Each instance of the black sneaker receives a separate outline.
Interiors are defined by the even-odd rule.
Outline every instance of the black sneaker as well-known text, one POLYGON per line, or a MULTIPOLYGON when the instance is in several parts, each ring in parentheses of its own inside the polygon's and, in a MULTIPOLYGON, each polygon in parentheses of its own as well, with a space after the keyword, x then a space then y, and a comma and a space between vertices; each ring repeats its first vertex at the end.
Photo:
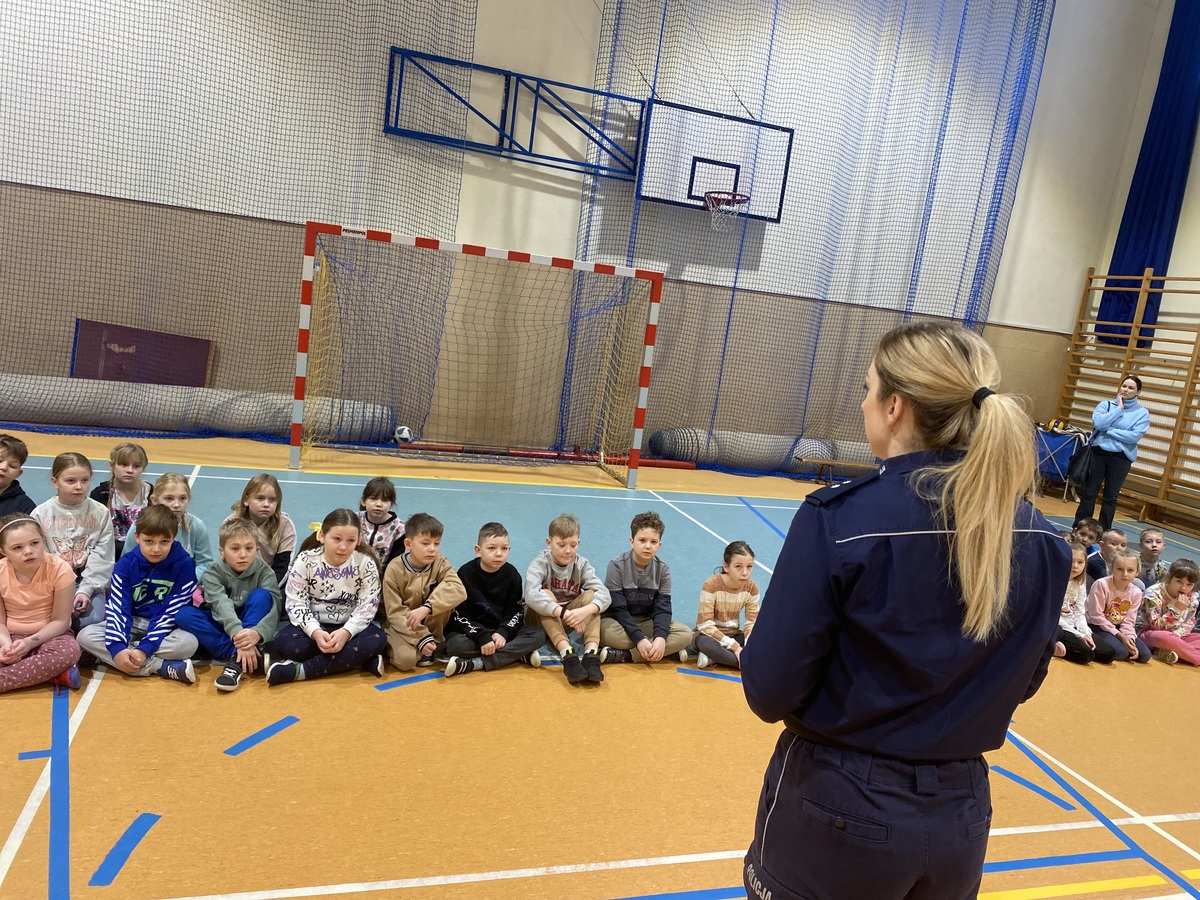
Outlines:
POLYGON ((272 663, 266 674, 268 684, 274 686, 300 680, 301 672, 299 663, 287 660, 283 660, 272 663))
POLYGON ((589 651, 584 654, 582 658, 582 664, 588 681, 594 684, 598 684, 602 682, 605 676, 601 670, 601 663, 599 655, 594 651, 589 651))
POLYGON ((461 657, 451 656, 447 662, 445 673, 446 678, 452 677, 476 670, 475 660, 461 657))
POLYGON ((434 654, 430 654, 428 655, 420 655, 416 663, 417 667, 432 667, 437 661, 434 654))
POLYGON ((382 677, 385 673, 385 660, 383 654, 377 654, 365 660, 362 666, 363 669, 378 678, 382 677))
POLYGON ((239 686, 244 671, 236 660, 225 663, 222 671, 215 680, 215 687, 219 690, 225 692, 230 692, 235 690, 239 686))
POLYGON ((579 655, 575 651, 562 656, 562 663, 564 672, 570 684, 577 684, 588 680, 589 676, 579 655))
POLYGON ((600 660, 603 664, 622 663, 632 663, 633 659, 632 652, 628 650, 623 650, 610 647, 604 647, 600 652, 600 660))

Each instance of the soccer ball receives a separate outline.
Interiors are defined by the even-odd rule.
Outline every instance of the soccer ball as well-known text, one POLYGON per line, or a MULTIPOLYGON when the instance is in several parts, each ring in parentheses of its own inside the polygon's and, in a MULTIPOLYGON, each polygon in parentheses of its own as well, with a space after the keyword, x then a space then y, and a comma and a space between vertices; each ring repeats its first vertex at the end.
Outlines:
POLYGON ((396 427, 394 434, 394 439, 397 444, 402 444, 412 442, 414 436, 410 427, 402 425, 396 427))

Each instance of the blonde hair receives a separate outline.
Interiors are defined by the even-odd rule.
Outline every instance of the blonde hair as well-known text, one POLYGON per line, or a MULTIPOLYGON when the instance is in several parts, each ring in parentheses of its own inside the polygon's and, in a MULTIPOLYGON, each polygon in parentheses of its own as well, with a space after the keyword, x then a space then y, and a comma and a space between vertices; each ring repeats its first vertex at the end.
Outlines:
POLYGON ((580 535, 580 524, 578 519, 570 513, 562 513, 550 522, 548 532, 548 537, 563 539, 580 535))
POLYGON ((914 473, 914 488, 933 503, 949 536, 952 574, 957 574, 964 606, 963 634, 981 643, 996 631, 1007 609, 1012 567, 1014 518, 1022 500, 1034 493, 1036 469, 1032 424, 1021 403, 1013 395, 992 393, 974 401, 980 388, 994 389, 1001 376, 992 350, 979 336, 956 324, 926 322, 905 324, 884 335, 877 348, 874 362, 879 381, 878 398, 882 402, 894 393, 906 399, 913 412, 915 429, 926 449, 963 451, 962 457, 953 462, 927 467, 914 473))
POLYGON ((142 445, 130 442, 124 442, 116 445, 111 452, 109 459, 111 465, 127 464, 131 461, 139 461, 144 469, 148 464, 148 457, 142 445))
MULTIPOLYGON (((181 472, 166 472, 155 481, 150 496, 151 503, 156 502, 163 492, 173 485, 181 485, 185 491, 190 505, 192 494, 187 478, 181 472)), ((185 515, 179 519, 179 524, 183 531, 190 532, 185 510, 185 515)))
POLYGON ((231 509, 236 517, 249 520, 250 516, 247 501, 264 487, 270 487, 274 490, 277 502, 276 511, 262 524, 261 529, 267 539, 268 545, 275 546, 278 534, 282 521, 282 491, 278 480, 272 475, 268 473, 260 473, 249 479, 239 500, 232 505, 231 509))
POLYGON ((1070 580, 1070 583, 1078 586, 1086 584, 1087 570, 1086 564, 1087 554, 1087 548, 1083 543, 1073 539, 1068 539, 1067 543, 1072 552, 1073 560, 1075 554, 1079 554, 1083 556, 1085 562, 1085 566, 1078 576, 1070 580))

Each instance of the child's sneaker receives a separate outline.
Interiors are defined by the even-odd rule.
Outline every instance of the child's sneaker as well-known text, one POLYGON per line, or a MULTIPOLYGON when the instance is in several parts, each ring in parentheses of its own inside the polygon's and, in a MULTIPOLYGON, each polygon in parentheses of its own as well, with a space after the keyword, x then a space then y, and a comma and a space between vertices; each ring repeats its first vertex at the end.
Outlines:
POLYGON ((478 670, 483 668, 481 659, 468 659, 455 656, 451 656, 447 662, 445 672, 446 677, 451 677, 478 670))
POLYGON ((81 676, 77 666, 72 666, 71 668, 51 678, 49 683, 58 687, 69 688, 70 690, 77 691, 81 689, 81 676))
POLYGON ((378 678, 384 677, 385 671, 385 657, 381 654, 377 654, 365 660, 362 666, 364 670, 378 678))
POLYGON ((604 679, 604 675, 601 669, 600 657, 596 651, 588 651, 583 654, 582 663, 588 681, 594 684, 600 684, 604 679))
POLYGON ((712 662, 708 656, 701 652, 702 653, 698 653, 696 665, 698 669, 708 669, 712 664, 712 662))
POLYGON ((281 660, 273 663, 267 671, 267 678, 268 684, 274 686, 303 680, 303 672, 300 663, 288 660, 281 660))
POLYGON ((224 663, 222 671, 215 680, 215 687, 219 690, 225 692, 230 692, 235 690, 239 686, 243 675, 243 671, 239 663, 235 660, 224 663))
POLYGON ((604 664, 623 663, 632 663, 633 659, 631 651, 627 650, 622 650, 610 647, 604 647, 600 652, 600 662, 604 664))
POLYGON ((588 674, 578 654, 574 652, 570 652, 562 656, 562 660, 563 670, 570 684, 576 684, 588 680, 588 674))
POLYGON ((1163 648, 1159 648, 1152 651, 1153 658, 1168 665, 1175 665, 1178 661, 1179 657, 1177 652, 1163 648))
POLYGON ((420 655, 416 663, 417 667, 432 667, 437 661, 435 658, 435 654, 429 654, 427 655, 420 655))
POLYGON ((681 663, 687 663, 690 657, 686 649, 680 650, 676 656, 677 660, 681 663))
POLYGON ((540 652, 536 650, 525 656, 521 657, 521 662, 533 668, 539 668, 542 664, 540 652))
POLYGON ((168 680, 173 680, 188 684, 194 684, 196 680, 194 668, 191 659, 185 660, 163 660, 158 672, 160 676, 168 680))

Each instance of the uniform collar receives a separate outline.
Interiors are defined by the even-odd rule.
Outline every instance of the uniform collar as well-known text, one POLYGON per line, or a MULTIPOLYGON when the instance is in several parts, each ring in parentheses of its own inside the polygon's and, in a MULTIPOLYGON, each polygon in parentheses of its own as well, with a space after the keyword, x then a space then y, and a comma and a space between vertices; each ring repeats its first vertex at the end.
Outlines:
POLYGON ((950 450, 925 450, 896 456, 883 461, 880 467, 880 475, 884 477, 907 474, 924 467, 945 465, 952 462, 963 455, 962 451, 950 450))

